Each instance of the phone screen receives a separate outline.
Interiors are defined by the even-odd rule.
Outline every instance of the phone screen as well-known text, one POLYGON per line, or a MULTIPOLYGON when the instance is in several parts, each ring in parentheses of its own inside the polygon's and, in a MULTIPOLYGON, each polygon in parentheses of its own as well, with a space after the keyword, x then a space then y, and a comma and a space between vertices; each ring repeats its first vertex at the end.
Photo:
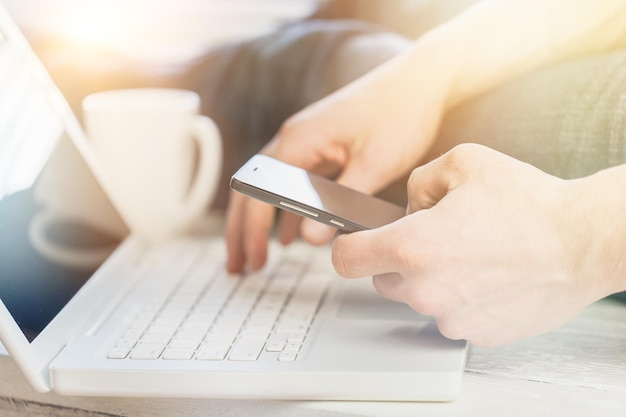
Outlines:
POLYGON ((365 194, 339 184, 329 179, 264 155, 255 155, 235 173, 231 180, 231 187, 244 194, 271 204, 282 209, 311 218, 345 231, 356 231, 376 228, 392 222, 404 216, 406 209, 376 197, 365 194))

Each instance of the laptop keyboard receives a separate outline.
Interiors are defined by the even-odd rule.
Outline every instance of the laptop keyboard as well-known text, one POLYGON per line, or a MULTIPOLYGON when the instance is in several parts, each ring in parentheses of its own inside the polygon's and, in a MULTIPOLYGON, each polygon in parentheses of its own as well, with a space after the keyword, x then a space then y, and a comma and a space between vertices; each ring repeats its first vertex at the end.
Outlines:
POLYGON ((297 244, 278 258, 274 264, 261 272, 235 276, 229 275, 208 256, 200 256, 171 293, 154 295, 146 304, 108 354, 108 359, 151 360, 254 361, 264 358, 271 358, 280 361, 295 361, 300 353, 327 287, 333 274, 315 267, 307 246, 297 244))

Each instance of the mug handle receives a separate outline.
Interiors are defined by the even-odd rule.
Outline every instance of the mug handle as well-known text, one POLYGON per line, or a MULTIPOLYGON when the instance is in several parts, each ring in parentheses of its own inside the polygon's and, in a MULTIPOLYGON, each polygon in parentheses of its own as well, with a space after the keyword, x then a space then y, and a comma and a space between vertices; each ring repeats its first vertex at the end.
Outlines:
POLYGON ((222 168, 222 145, 220 132, 213 120, 205 116, 199 115, 195 119, 192 129, 192 133, 194 138, 198 144, 199 153, 197 174, 196 179, 187 196, 184 206, 183 218, 193 218, 203 211, 212 200, 216 191, 222 168))

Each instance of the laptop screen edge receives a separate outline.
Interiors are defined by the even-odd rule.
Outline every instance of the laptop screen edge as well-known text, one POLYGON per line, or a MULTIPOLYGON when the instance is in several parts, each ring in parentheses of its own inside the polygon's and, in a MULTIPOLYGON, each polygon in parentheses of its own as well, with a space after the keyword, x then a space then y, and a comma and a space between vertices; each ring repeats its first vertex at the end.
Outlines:
MULTIPOLYGON (((116 261, 116 252, 139 251, 144 250, 142 244, 135 239, 126 239, 113 254, 45 327, 31 343, 5 304, 0 299, 0 338, 5 348, 34 389, 41 392, 50 391, 49 365, 68 342, 91 322, 103 308, 116 302, 116 294, 121 297, 121 289, 129 285, 127 269, 135 266, 116 261), (103 274, 102 269, 118 268, 117 274, 103 274), (106 280, 98 278, 106 275, 106 280), (111 275, 119 277, 111 280, 111 275)), ((98 165, 91 154, 86 136, 67 102, 50 77, 4 6, 0 2, 0 27, 6 39, 15 45, 31 67, 34 77, 46 86, 54 109, 62 123, 68 138, 106 193, 108 188, 104 181, 98 165)))

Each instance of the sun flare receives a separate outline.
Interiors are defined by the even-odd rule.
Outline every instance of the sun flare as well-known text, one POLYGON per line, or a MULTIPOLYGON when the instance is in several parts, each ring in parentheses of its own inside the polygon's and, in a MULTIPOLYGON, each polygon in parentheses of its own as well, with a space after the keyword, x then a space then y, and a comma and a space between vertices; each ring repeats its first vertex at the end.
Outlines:
POLYGON ((97 5, 92 2, 86 2, 76 5, 74 13, 63 15, 65 22, 61 27, 62 35, 70 41, 94 45, 111 45, 117 42, 120 35, 120 30, 123 22, 121 18, 122 14, 115 14, 111 7, 107 7, 106 3, 98 2, 97 5))

